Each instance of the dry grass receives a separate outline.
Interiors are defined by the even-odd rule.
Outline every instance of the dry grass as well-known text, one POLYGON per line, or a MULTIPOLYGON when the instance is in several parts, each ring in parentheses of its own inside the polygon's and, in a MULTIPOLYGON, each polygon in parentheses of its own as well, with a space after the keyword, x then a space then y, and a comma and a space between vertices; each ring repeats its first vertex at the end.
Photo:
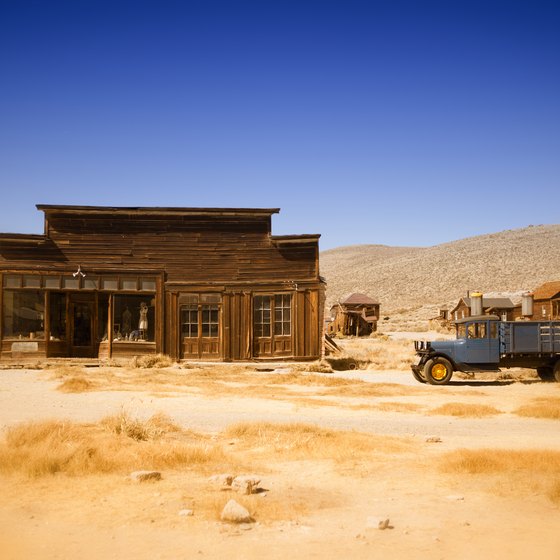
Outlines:
POLYGON ((421 405, 414 403, 390 402, 385 402, 374 405, 375 409, 385 412, 399 412, 406 413, 415 412, 419 411, 422 407, 421 405))
POLYGON ((301 370, 304 371, 316 373, 333 373, 333 368, 330 363, 326 360, 324 360, 313 362, 306 366, 304 365, 301 366, 301 370))
POLYGON ((358 369, 381 370, 409 370, 411 365, 417 361, 412 341, 406 340, 392 339, 376 332, 375 336, 367 338, 348 338, 339 341, 339 345, 343 348, 344 354, 338 359, 341 367, 337 367, 329 358, 329 360, 334 369, 358 369), (356 368, 344 366, 351 363, 356 364, 356 368))
POLYGON ((93 390, 95 386, 92 382, 85 378, 81 376, 71 377, 64 380, 57 388, 57 390, 67 393, 78 393, 87 392, 93 390))
POLYGON ((134 356, 131 361, 129 365, 133 368, 164 368, 172 366, 175 363, 173 359, 166 355, 162 354, 146 354, 148 355, 134 356))
POLYGON ((545 397, 536 399, 531 403, 521 407, 514 411, 517 415, 525 417, 559 420, 560 420, 560 398, 556 397, 545 397))
POLYGON ((123 409, 119 414, 107 417, 101 420, 100 425, 110 432, 118 435, 122 435, 140 441, 145 441, 158 439, 170 433, 176 433, 182 430, 165 415, 160 413, 153 416, 146 421, 135 418, 123 409))
POLYGON ((473 475, 490 477, 493 490, 499 493, 505 491, 523 494, 536 493, 542 494, 555 503, 560 504, 560 451, 542 450, 505 450, 487 449, 473 450, 461 449, 445 454, 442 459, 441 469, 446 472, 461 475, 473 475))
POLYGON ((434 415, 440 415, 460 417, 486 417, 503 413, 501 411, 492 406, 477 404, 451 402, 453 403, 447 403, 429 411, 429 414, 434 415))
POLYGON ((54 421, 26 423, 9 429, 0 447, 0 471, 6 473, 20 473, 34 478, 63 472, 69 475, 86 475, 104 473, 125 472, 138 469, 183 468, 201 469, 210 466, 229 464, 221 447, 206 438, 185 432, 181 432, 161 416, 143 422, 122 416, 108 418, 96 425, 54 421))
POLYGON ((242 446, 253 450, 258 449, 267 456, 273 455, 279 456, 284 460, 297 460, 301 459, 312 460, 330 459, 340 463, 359 459, 370 458, 376 454, 389 454, 409 451, 411 444, 403 438, 377 436, 355 432, 330 430, 311 425, 298 423, 288 424, 277 424, 265 422, 259 423, 239 423, 231 426, 225 431, 226 436, 239 439, 242 446))

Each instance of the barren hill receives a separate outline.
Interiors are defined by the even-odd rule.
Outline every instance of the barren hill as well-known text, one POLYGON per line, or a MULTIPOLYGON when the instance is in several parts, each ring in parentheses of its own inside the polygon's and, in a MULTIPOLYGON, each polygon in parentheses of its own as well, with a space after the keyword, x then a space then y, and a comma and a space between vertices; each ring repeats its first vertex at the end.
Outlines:
POLYGON ((426 248, 412 247, 391 247, 379 245, 360 245, 343 247, 321 252, 321 274, 327 279, 327 303, 329 307, 339 299, 353 291, 367 294, 381 302, 382 313, 406 309, 412 310, 428 304, 438 305, 455 301, 469 290, 480 290, 485 293, 530 291, 545 281, 560 280, 560 224, 534 226, 473 237, 426 248))

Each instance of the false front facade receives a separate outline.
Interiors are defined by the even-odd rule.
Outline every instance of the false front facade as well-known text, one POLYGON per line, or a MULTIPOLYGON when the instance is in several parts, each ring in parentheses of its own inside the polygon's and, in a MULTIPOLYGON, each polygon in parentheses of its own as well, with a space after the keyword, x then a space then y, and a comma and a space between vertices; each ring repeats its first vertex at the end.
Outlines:
POLYGON ((315 359, 321 356, 324 295, 324 283, 319 276, 318 235, 272 236, 271 217, 279 209, 254 209, 106 207, 37 205, 45 215, 44 235, 0 234, 1 316, 1 359, 10 360, 57 357, 114 358, 150 353, 165 353, 176 359, 236 361, 258 359, 315 359))

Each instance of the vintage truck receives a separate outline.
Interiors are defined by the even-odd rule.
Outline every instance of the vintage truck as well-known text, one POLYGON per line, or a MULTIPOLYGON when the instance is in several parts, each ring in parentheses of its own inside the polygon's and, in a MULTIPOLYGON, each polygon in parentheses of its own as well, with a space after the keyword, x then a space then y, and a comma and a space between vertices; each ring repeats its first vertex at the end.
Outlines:
POLYGON ((411 366, 415 379, 423 383, 427 382, 434 385, 443 385, 449 383, 454 371, 473 373, 478 372, 499 371, 503 368, 519 367, 535 369, 542 380, 560 382, 560 321, 502 321, 498 316, 482 315, 469 317, 456 321, 456 340, 427 342, 418 340, 414 342, 416 352, 420 359, 417 365, 411 366))

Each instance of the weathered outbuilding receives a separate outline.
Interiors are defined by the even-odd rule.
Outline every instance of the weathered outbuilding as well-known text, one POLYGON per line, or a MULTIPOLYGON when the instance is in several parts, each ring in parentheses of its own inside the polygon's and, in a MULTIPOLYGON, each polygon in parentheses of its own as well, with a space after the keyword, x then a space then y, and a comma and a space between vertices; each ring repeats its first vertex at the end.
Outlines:
POLYGON ((321 356, 325 284, 319 276, 319 235, 271 235, 271 216, 280 209, 233 208, 110 207, 37 205, 45 215, 44 235, 0 234, 0 260, 1 308, 0 323, 1 355, 2 359, 65 357, 108 358, 163 352, 177 359, 224 360, 242 360, 279 358, 314 359, 321 356))
POLYGON ((533 318, 536 320, 556 320, 560 319, 560 281, 553 281, 551 282, 546 282, 534 290, 533 295, 533 318))
POLYGON ((354 293, 331 307, 331 319, 327 326, 328 334, 334 334, 341 333, 345 335, 356 336, 366 336, 377 330, 377 323, 379 316, 380 305, 378 301, 374 300, 365 294, 358 293, 354 293))
MULTIPOLYGON (((491 315, 491 314, 500 316, 502 320, 514 320, 514 303, 508 298, 492 298, 482 297, 482 309, 484 314, 491 315)), ((471 316, 472 297, 462 297, 450 313, 450 320, 455 321, 471 316)))

